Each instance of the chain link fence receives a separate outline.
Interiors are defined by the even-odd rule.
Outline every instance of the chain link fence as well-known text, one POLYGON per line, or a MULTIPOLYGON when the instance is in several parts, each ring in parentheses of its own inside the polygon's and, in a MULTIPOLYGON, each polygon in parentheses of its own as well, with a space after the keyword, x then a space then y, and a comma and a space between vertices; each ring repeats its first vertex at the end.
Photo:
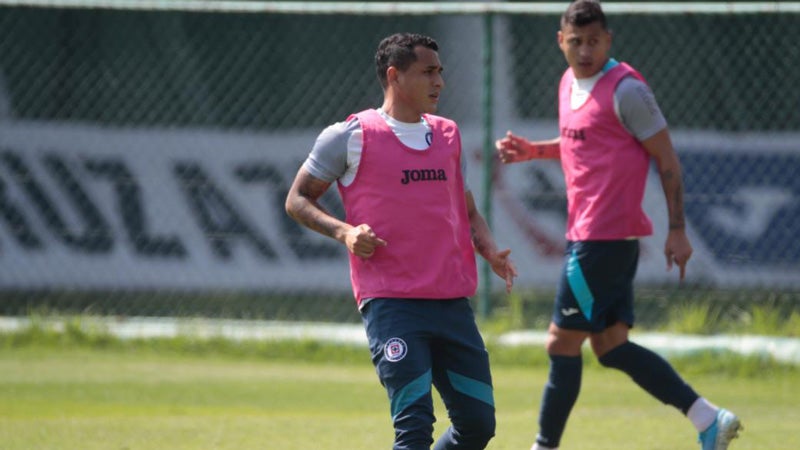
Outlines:
MULTIPOLYGON (((356 111, 381 104, 381 91, 374 72, 373 55, 380 38, 400 30, 429 34, 438 40, 447 83, 438 112, 459 121, 469 157, 468 183, 479 199, 485 196, 482 173, 492 170, 491 220, 501 245, 511 247, 521 273, 517 287, 529 325, 546 321, 561 262, 566 203, 559 165, 548 161, 501 168, 482 157, 487 134, 498 138, 508 129, 539 140, 557 135, 556 86, 566 64, 556 44, 558 12, 522 14, 493 13, 489 22, 482 14, 348 14, 96 9, 0 5, 0 251, 0 314, 17 315, 38 311, 157 316, 198 316, 293 320, 357 321, 344 248, 295 224, 283 213, 283 200, 294 174, 322 128, 356 111), (483 116, 484 62, 490 60, 492 69, 490 131, 483 116), (491 53, 481 50, 491 36, 491 53)), ((684 169, 687 218, 696 252, 685 283, 679 285, 676 273, 667 273, 661 251, 666 230, 665 207, 656 176, 652 175, 645 204, 657 234, 643 240, 638 289, 641 319, 654 323, 667 314, 671 302, 704 300, 724 304, 729 314, 739 314, 757 302, 788 311, 800 305, 800 183, 795 175, 800 164, 800 62, 800 13, 613 14, 608 16, 614 36, 612 56, 635 66, 648 80, 669 123, 684 169)), ((512 307, 496 281, 489 300, 495 312, 512 307)), ((337 194, 329 191, 323 203, 335 213, 342 214, 337 194)))

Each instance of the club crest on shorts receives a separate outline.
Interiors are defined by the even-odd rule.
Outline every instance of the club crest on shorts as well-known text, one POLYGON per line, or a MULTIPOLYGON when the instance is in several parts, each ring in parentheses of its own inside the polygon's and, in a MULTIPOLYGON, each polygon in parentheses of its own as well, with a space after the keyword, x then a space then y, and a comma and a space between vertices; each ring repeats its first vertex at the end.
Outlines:
POLYGON ((396 362, 402 360, 406 356, 407 352, 407 345, 403 339, 395 337, 388 340, 384 346, 384 354, 386 359, 391 362, 396 362))

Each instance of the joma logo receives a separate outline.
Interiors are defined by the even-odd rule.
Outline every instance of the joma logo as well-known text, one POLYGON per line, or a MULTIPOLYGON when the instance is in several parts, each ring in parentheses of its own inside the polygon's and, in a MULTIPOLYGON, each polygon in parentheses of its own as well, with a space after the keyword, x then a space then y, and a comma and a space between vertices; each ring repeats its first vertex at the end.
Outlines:
POLYGON ((565 138, 584 141, 586 140, 584 128, 574 129, 565 127, 561 129, 561 136, 565 138))
POLYGON ((446 181, 447 179, 446 173, 444 169, 413 169, 402 170, 403 176, 401 180, 401 184, 408 184, 409 182, 428 181, 446 181))

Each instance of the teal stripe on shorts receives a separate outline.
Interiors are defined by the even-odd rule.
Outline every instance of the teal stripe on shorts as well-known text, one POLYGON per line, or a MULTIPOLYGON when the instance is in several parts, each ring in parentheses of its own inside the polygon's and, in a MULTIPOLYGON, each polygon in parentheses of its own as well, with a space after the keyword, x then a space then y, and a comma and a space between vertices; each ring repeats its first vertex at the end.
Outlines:
POLYGON ((568 261, 566 270, 568 283, 583 313, 587 320, 591 321, 594 299, 581 269, 576 252, 574 249, 568 261))
POLYGON ((449 379, 455 390, 469 396, 479 400, 491 406, 494 406, 493 393, 492 386, 488 384, 448 370, 447 373, 449 379))
POLYGON ((432 385, 432 371, 428 370, 420 376, 409 383, 399 390, 395 392, 391 399, 391 412, 393 419, 401 412, 410 405, 429 393, 432 385))

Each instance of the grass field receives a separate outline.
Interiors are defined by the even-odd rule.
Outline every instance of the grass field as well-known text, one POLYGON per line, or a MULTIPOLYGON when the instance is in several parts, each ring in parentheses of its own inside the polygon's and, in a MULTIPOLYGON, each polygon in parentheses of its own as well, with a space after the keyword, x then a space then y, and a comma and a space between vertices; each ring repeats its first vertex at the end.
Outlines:
MULTIPOLYGON (((221 343, 224 352, 185 341, 124 343, 107 338, 89 340, 55 336, 31 341, 20 337, 0 339, 0 447, 4 449, 147 450, 180 449, 371 450, 391 447, 392 434, 386 398, 369 362, 366 349, 336 349, 305 343, 271 349, 262 343, 252 352, 240 344, 221 343)), ((644 394, 621 374, 588 363, 582 391, 562 444, 562 449, 669 450, 697 448, 693 428, 679 413, 644 394)), ((690 371, 687 381, 712 400, 739 413, 747 428, 732 449, 782 450, 800 448, 796 425, 800 420, 800 370, 768 368, 756 375, 732 375, 729 364, 720 364, 721 370, 690 371)), ((498 428, 489 450, 529 449, 533 437, 541 387, 547 372, 543 363, 514 364, 501 355, 494 367, 498 428)), ((437 402, 437 436, 448 422, 441 404, 437 402)))

